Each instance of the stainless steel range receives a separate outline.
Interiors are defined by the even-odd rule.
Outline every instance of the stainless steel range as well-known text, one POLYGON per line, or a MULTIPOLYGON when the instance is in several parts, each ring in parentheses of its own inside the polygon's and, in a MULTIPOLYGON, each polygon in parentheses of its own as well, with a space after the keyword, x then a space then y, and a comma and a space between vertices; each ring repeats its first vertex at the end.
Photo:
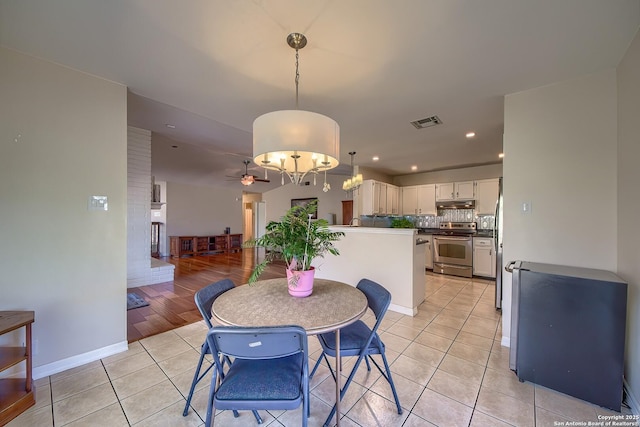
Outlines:
POLYGON ((473 273, 472 263, 473 257, 473 236, 476 232, 476 222, 444 222, 440 224, 440 232, 433 234, 434 254, 434 273, 447 274, 471 278, 473 273))

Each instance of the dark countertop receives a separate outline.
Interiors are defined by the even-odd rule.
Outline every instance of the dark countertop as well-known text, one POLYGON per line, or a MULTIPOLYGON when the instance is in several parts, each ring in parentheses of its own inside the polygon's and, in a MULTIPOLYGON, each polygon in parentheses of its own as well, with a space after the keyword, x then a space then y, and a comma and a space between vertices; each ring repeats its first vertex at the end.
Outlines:
POLYGON ((476 234, 474 234, 474 237, 479 237, 492 238, 494 237, 494 233, 493 230, 478 230, 476 234))
MULTIPOLYGON (((477 237, 492 238, 494 237, 493 230, 478 230, 476 233, 470 234, 473 237, 477 237)), ((431 235, 441 233, 439 232, 443 231, 437 228, 420 228, 422 229, 418 229, 418 234, 421 235, 431 235)))
POLYGON ((429 235, 433 234, 437 232, 440 232, 440 229, 434 228, 421 228, 419 229, 418 230, 418 234, 429 235))

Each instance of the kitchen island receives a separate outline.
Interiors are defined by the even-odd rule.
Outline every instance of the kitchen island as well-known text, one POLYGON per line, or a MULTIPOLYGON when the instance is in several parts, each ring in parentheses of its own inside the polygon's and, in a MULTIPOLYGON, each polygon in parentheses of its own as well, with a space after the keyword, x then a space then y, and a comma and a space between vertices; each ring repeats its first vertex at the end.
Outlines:
POLYGON ((335 280, 356 286, 360 279, 367 278, 381 284, 391 293, 392 299, 389 309, 404 314, 414 316, 417 312, 417 308, 425 297, 425 245, 416 245, 417 229, 336 226, 330 226, 330 231, 342 231, 346 235, 333 245, 341 252, 339 256, 328 256, 313 261, 316 268, 315 278, 335 280))

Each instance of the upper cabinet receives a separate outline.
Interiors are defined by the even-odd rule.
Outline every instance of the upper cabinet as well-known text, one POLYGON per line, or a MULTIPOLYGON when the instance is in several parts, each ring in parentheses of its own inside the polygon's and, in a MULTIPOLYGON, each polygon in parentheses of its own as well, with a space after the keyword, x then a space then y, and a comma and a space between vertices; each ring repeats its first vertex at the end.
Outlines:
POLYGON ((476 215, 494 215, 499 195, 499 179, 489 179, 485 180, 476 181, 476 187, 475 191, 476 197, 476 215))
POLYGON ((436 196, 435 194, 436 201, 466 200, 471 200, 475 198, 474 189, 474 181, 466 181, 462 182, 446 183, 440 184, 436 184, 436 196))
POLYGON ((387 198, 386 200, 387 214, 392 215, 396 215, 400 214, 399 204, 399 194, 400 192, 399 187, 390 184, 386 184, 387 198))
POLYGON ((399 213, 399 188, 393 185, 373 180, 365 180, 361 186, 360 199, 362 208, 361 215, 394 215, 399 213))
POLYGON ((418 211, 417 210, 417 196, 418 186, 409 186, 405 187, 402 187, 402 215, 416 215, 418 211))
POLYGON ((435 184, 402 187, 402 215, 419 215, 436 214, 435 195, 435 184))
POLYGON ((436 186, 435 184, 428 184, 424 185, 419 185, 417 193, 417 200, 418 214, 423 215, 427 214, 431 214, 435 215, 437 213, 436 208, 435 200, 436 186))

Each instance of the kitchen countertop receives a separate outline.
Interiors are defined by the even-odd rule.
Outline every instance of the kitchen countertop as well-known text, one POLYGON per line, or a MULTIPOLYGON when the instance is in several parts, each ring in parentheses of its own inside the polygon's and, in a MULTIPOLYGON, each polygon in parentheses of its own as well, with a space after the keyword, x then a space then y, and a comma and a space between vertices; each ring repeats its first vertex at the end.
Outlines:
MULTIPOLYGON (((479 230, 475 233, 470 233, 469 235, 473 237, 493 238, 494 237, 493 230, 479 230)), ((426 229, 418 229, 418 234, 423 235, 430 235, 440 233, 442 230, 435 228, 430 228, 426 229)))

